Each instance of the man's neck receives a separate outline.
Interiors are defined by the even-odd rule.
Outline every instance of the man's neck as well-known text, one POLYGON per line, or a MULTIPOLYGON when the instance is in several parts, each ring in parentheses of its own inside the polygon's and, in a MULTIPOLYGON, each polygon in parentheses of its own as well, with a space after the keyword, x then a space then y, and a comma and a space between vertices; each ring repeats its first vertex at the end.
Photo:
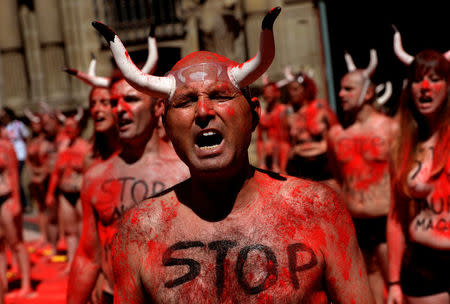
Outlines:
POLYGON ((374 112, 375 111, 372 106, 368 104, 364 104, 358 113, 357 113, 355 121, 358 122, 362 123, 366 122, 369 118, 374 112))
POLYGON ((273 111, 276 107, 278 103, 278 101, 274 101, 272 102, 267 104, 267 109, 266 107, 267 112, 269 112, 273 111))
POLYGON ((159 141, 160 139, 156 131, 155 127, 148 132, 144 132, 143 135, 138 137, 131 140, 121 140, 121 145, 122 149, 120 153, 120 157, 128 163, 133 163, 140 159, 144 154, 159 153, 159 141))
POLYGON ((231 213, 241 209, 250 202, 242 197, 246 196, 247 191, 243 190, 248 187, 251 180, 254 174, 254 169, 247 161, 247 165, 243 167, 232 175, 225 178, 214 179, 210 178, 201 178, 192 176, 188 191, 188 203, 192 210, 200 217, 209 221, 218 221, 224 219, 231 213))

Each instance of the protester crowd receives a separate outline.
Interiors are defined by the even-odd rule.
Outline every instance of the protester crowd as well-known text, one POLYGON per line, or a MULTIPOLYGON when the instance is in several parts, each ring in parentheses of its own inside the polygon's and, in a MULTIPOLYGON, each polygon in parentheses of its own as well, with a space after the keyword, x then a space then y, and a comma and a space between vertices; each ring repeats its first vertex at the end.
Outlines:
POLYGON ((15 296, 25 298, 31 293, 30 262, 23 238, 23 213, 33 207, 39 212, 40 246, 50 246, 52 255, 57 254, 57 241, 64 237, 67 248, 68 303, 390 303, 450 303, 450 150, 450 54, 427 49, 413 56, 403 49, 399 31, 394 34, 393 51, 409 70, 400 98, 389 103, 396 111, 385 111, 391 84, 376 84, 371 79, 378 65, 377 50, 367 50, 368 65, 356 68, 350 53, 342 54, 349 70, 341 79, 338 97, 342 114, 339 118, 326 100, 320 98, 312 71, 285 69, 283 79, 272 79, 265 73, 276 54, 272 27, 281 9, 273 8, 262 21, 259 51, 256 56, 240 64, 218 54, 204 51, 195 52, 179 60, 164 77, 153 76, 158 59, 155 37, 149 36, 149 57, 141 69, 132 62, 118 36, 104 24, 95 21, 93 25, 105 39, 118 66, 111 76, 96 76, 94 57, 87 73, 71 67, 64 70, 92 87, 87 104, 90 118, 93 122, 93 133, 88 141, 81 137, 84 110, 66 116, 43 101, 37 111, 25 110, 27 127, 6 106, 1 111, 0 164, 0 295, 8 292, 6 250, 14 256, 21 276, 21 289, 15 296), (258 161, 250 165, 248 150, 254 132, 258 161), (260 77, 263 83, 261 96, 252 96, 249 87, 260 77), (28 170, 29 184, 20 184, 22 169, 28 170), (29 200, 24 194, 23 188, 28 186, 29 200))

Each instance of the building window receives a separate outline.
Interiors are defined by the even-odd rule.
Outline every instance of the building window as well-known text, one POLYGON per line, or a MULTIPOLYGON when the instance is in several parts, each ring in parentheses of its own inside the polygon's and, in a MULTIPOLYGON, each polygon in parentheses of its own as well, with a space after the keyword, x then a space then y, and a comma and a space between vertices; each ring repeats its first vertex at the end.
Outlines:
POLYGON ((93 0, 94 2, 97 18, 107 24, 118 33, 122 41, 128 44, 141 43, 146 41, 151 23, 155 26, 156 37, 160 40, 166 40, 177 39, 183 37, 185 33, 183 24, 176 12, 179 7, 179 0, 93 0))

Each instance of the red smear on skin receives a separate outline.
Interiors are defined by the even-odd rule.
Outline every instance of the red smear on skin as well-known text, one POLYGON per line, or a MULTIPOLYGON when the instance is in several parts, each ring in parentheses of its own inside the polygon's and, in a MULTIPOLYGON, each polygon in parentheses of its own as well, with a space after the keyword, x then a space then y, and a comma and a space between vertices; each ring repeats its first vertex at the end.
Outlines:
POLYGON ((343 175, 347 178, 352 177, 356 180, 353 185, 356 190, 367 190, 372 185, 382 180, 388 169, 388 165, 387 161, 372 161, 368 162, 364 157, 364 155, 374 159, 384 159, 383 155, 386 151, 379 147, 385 145, 381 143, 379 138, 368 137, 360 136, 362 137, 347 139, 343 139, 336 144, 337 151, 336 153, 339 158, 346 157, 344 158, 350 161, 341 162, 343 175))
POLYGON ((116 202, 120 196, 122 191, 122 183, 116 179, 112 181, 104 184, 103 189, 99 191, 94 194, 96 196, 97 200, 95 204, 95 208, 96 208, 99 214, 103 214, 107 218, 112 218, 116 205, 110 202, 116 202))
POLYGON ((431 196, 429 203, 435 205, 433 209, 436 210, 440 210, 442 207, 442 212, 437 216, 433 219, 434 225, 434 229, 431 230, 431 232, 436 238, 446 240, 450 240, 450 221, 443 215, 450 213, 450 172, 450 158, 444 171, 435 182, 434 191, 431 196), (439 219, 442 219, 446 221, 439 222, 439 219))

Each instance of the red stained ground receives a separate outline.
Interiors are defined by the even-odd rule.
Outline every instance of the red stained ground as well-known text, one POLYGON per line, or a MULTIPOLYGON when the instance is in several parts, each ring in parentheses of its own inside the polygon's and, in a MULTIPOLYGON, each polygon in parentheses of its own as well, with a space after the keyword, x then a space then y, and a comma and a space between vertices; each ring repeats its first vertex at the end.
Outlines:
MULTIPOLYGON (((66 303, 66 295, 68 275, 63 273, 68 263, 65 262, 51 261, 50 257, 46 255, 46 250, 50 247, 39 247, 36 240, 29 240, 26 243, 30 256, 31 270, 31 276, 34 292, 27 297, 22 298, 16 297, 15 293, 19 290, 20 284, 20 274, 9 270, 8 273, 10 277, 8 279, 9 291, 5 296, 5 304, 12 304, 61 304, 66 303)), ((64 256, 66 249, 64 241, 58 243, 58 255, 64 256)), ((25 218, 24 221, 37 225, 38 220, 36 216, 25 218)), ((11 266, 11 256, 8 251, 8 265, 11 266)))

